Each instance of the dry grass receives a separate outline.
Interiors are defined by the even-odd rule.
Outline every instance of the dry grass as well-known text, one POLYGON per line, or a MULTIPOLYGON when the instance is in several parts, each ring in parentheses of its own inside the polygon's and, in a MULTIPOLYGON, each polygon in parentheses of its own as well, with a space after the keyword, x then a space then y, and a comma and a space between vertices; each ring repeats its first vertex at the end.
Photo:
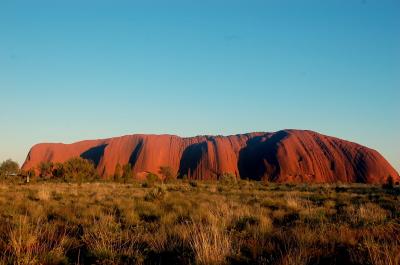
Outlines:
POLYGON ((226 258, 230 255, 231 251, 231 238, 229 234, 224 231, 216 224, 211 225, 195 224, 197 225, 189 226, 188 228, 190 232, 190 245, 195 255, 197 263, 206 265, 209 264, 226 264, 226 258))
POLYGON ((40 219, 31 222, 27 216, 19 216, 14 227, 10 228, 7 235, 9 239, 8 246, 4 251, 5 256, 3 259, 7 258, 15 264, 38 264, 40 261, 48 263, 58 263, 64 260, 65 247, 67 246, 67 238, 66 231, 57 231, 55 227, 47 225, 40 219))
POLYGON ((225 184, 209 182, 197 182, 193 183, 177 181, 144 189, 140 183, 123 184, 107 183, 75 184, 39 183, 26 185, 0 184, 0 264, 289 264, 361 264, 390 265, 399 264, 400 242, 400 207, 398 191, 387 192, 379 187, 363 185, 280 185, 243 181, 225 184))
POLYGON ((400 242, 398 239, 394 241, 389 243, 369 236, 365 236, 367 237, 363 240, 363 244, 367 250, 369 258, 372 264, 379 265, 396 265, 400 264, 400 242))

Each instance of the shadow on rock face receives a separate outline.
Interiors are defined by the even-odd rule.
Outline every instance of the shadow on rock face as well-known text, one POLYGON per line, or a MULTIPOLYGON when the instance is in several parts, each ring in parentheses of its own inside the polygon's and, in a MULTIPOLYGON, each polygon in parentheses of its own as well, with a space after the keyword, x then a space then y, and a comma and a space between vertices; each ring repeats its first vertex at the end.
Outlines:
POLYGON ((105 144, 91 148, 84 152, 80 155, 81 158, 86 159, 92 161, 95 165, 97 167, 101 159, 104 155, 104 151, 107 145, 108 144, 105 144))
POLYGON ((289 135, 286 131, 280 131, 274 134, 267 134, 263 136, 257 136, 247 141, 247 145, 239 152, 238 167, 241 178, 244 179, 261 180, 267 175, 270 179, 268 180, 273 180, 279 176, 280 171, 280 167, 277 155, 278 148, 281 141, 289 135))
POLYGON ((180 161, 179 172, 180 177, 183 177, 184 175, 189 176, 193 175, 196 170, 202 170, 199 167, 203 156, 207 151, 207 142, 200 142, 202 143, 194 144, 189 146, 184 150, 180 161))

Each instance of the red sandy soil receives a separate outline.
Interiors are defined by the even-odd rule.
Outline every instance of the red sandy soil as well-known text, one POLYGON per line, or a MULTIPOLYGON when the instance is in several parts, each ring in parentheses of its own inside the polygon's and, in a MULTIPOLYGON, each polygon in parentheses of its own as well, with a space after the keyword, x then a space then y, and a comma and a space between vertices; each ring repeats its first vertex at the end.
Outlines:
POLYGON ((101 176, 105 178, 112 176, 117 164, 123 165, 130 163, 137 178, 142 178, 149 172, 158 173, 161 166, 169 166, 176 172, 194 179, 217 179, 222 173, 231 173, 243 179, 266 180, 276 182, 310 182, 327 183, 340 181, 346 183, 354 182, 369 183, 384 183, 389 175, 393 177, 395 182, 400 181, 400 176, 384 157, 374 150, 358 144, 310 131, 296 130, 283 130, 273 133, 253 133, 229 136, 201 136, 186 138, 170 135, 132 135, 100 140, 84 141, 71 144, 53 144, 45 143, 36 145, 31 149, 23 166, 24 170, 36 168, 41 161, 63 162, 73 157, 81 157, 92 160, 101 176))

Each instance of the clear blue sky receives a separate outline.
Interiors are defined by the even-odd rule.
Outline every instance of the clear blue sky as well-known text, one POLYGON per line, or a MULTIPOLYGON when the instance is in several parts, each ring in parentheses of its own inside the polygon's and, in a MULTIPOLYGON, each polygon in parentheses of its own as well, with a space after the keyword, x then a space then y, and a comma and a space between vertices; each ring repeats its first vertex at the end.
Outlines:
POLYGON ((273 131, 286 128, 309 129, 361 143, 378 150, 400 170, 400 0, 319 0, 207 1, 169 1, 34 0, 0 0, 0 160, 12 158, 22 162, 31 146, 39 142, 67 142, 137 133, 166 133, 190 136, 201 134, 232 134, 254 131, 273 131))

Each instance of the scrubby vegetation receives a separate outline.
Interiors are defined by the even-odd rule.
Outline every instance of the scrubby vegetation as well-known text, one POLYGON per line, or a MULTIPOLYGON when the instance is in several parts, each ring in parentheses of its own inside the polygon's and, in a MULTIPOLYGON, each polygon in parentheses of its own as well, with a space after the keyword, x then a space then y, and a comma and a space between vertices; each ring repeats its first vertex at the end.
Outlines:
POLYGON ((279 184, 240 180, 234 175, 227 173, 219 176, 219 181, 209 182, 184 178, 177 180, 178 172, 165 165, 156 173, 149 172, 141 182, 134 180, 131 165, 117 165, 113 176, 105 181, 100 179, 92 162, 81 158, 73 158, 63 163, 41 163, 36 171, 21 172, 16 162, 8 160, 0 164, 0 264, 283 264, 362 264, 391 265, 400 264, 400 188, 390 175, 383 186, 355 184, 351 185, 337 184, 311 185, 279 184))
POLYGON ((135 182, 127 184, 119 183, 46 183, 14 184, 6 183, 0 184, 0 263, 5 264, 307 264, 399 264, 400 254, 400 217, 399 188, 395 186, 391 189, 365 185, 281 185, 247 181, 232 181, 227 177, 224 182, 170 181, 162 183, 150 175, 147 180, 151 185, 135 182))
POLYGON ((77 158, 72 158, 63 163, 59 163, 45 162, 40 163, 38 167, 39 175, 37 180, 59 180, 67 182, 79 182, 99 180, 99 176, 96 170, 93 162, 79 157, 75 157, 77 158))

